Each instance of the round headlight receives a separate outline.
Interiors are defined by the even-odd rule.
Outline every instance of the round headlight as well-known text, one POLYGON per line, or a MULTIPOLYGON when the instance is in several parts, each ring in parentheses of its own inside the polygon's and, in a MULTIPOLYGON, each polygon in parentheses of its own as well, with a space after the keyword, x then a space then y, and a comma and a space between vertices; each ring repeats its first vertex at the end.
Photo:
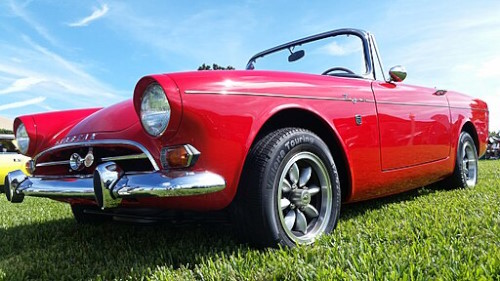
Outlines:
POLYGON ((170 118, 171 111, 169 103, 165 94, 161 86, 156 83, 151 83, 146 89, 143 94, 141 102, 141 108, 140 112, 141 122, 143 126, 147 133, 151 135, 156 137, 162 134, 166 129, 169 122, 170 118))
POLYGON ((26 129, 24 124, 20 124, 17 129, 16 132, 16 138, 17 144, 19 149, 22 154, 26 154, 28 152, 29 144, 30 140, 26 129))

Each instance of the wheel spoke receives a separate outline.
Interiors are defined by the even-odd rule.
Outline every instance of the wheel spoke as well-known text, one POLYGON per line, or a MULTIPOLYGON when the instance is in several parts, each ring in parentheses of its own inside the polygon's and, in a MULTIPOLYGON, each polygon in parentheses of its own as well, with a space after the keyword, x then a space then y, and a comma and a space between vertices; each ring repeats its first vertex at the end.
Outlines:
POLYGON ((321 189, 319 189, 321 188, 314 185, 313 185, 309 187, 308 191, 311 196, 311 197, 315 195, 320 192, 321 189))
POLYGON ((282 183, 281 184, 281 188, 283 193, 287 193, 290 192, 291 188, 291 186, 288 180, 287 179, 283 179, 282 183))
POLYGON ((307 167, 303 169, 300 172, 299 187, 301 187, 305 186, 307 182, 308 182, 311 177, 312 172, 312 168, 311 167, 307 167))
POLYGON ((309 204, 304 207, 303 211, 307 217, 311 218, 315 218, 319 216, 319 213, 315 207, 310 204, 309 204))
POLYGON ((301 211, 297 209, 296 212, 296 217, 295 230, 296 230, 304 234, 306 234, 307 230, 307 220, 305 216, 301 211))
POLYGON ((291 202, 287 199, 286 198, 282 198, 280 201, 280 204, 281 210, 285 210, 289 205, 290 207, 291 202))
POLYGON ((291 231, 295 223, 296 217, 295 211, 294 210, 290 210, 284 218, 286 227, 291 231))
POLYGON ((296 163, 294 163, 290 168, 289 172, 288 173, 289 177, 292 182, 292 184, 297 184, 299 179, 299 169, 296 163))

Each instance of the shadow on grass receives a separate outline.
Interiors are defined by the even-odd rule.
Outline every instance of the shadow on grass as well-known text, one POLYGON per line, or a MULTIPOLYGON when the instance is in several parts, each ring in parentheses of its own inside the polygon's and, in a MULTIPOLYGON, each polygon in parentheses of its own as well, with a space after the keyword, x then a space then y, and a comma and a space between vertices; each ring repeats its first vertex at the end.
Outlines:
POLYGON ((227 224, 219 225, 210 224, 177 226, 166 223, 158 223, 153 225, 114 223, 95 225, 77 225, 73 219, 65 219, 36 224, 23 225, 7 229, 0 229, 0 268, 6 275, 7 280, 43 279, 52 280, 72 279, 77 280, 102 277, 106 279, 115 278, 123 279, 130 275, 136 279, 145 274, 151 274, 159 265, 173 268, 184 267, 192 268, 196 264, 221 252, 232 253, 239 248, 246 249, 236 244, 231 235, 231 228, 227 224))
POLYGON ((446 187, 439 184, 433 184, 431 185, 388 196, 359 202, 351 203, 343 205, 341 211, 340 222, 344 219, 349 219, 357 217, 362 215, 369 211, 379 209, 387 205, 410 201, 414 200, 419 197, 426 196, 434 193, 440 191, 448 190, 446 187))
MULTIPOLYGON (((94 225, 79 225, 71 218, 0 229, 0 272, 4 272, 8 280, 43 279, 93 279, 101 277, 105 279, 115 278, 122 279, 130 275, 137 279, 144 275, 150 275, 159 265, 175 269, 182 267, 193 269, 195 265, 223 253, 230 255, 236 252, 246 252, 248 247, 240 244, 233 238, 231 225, 227 223, 196 223, 178 225, 170 223, 157 223, 148 225, 127 223, 114 223, 94 225)), ((436 188, 422 188, 392 196, 363 202, 344 205, 342 209, 341 221, 363 215, 367 211, 377 209, 389 204, 412 200, 436 192, 436 188)))

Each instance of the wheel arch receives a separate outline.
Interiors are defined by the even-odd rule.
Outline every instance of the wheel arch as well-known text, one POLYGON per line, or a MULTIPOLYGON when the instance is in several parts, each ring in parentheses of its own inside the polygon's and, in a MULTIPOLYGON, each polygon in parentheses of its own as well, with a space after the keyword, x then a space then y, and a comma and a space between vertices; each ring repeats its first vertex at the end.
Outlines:
MULTIPOLYGON (((342 198, 343 201, 351 195, 351 176, 348 158, 339 136, 334 127, 318 114, 310 110, 293 107, 281 109, 273 113, 262 125, 253 139, 248 151, 262 138, 271 132, 280 128, 291 127, 297 127, 309 130, 319 136, 327 145, 335 162, 339 176, 342 198)), ((245 171, 247 163, 246 160, 242 171, 245 171)))
POLYGON ((472 122, 470 121, 466 121, 463 125, 461 131, 462 132, 467 132, 472 138, 474 142, 475 147, 478 154, 480 153, 479 140, 478 136, 477 131, 472 122))

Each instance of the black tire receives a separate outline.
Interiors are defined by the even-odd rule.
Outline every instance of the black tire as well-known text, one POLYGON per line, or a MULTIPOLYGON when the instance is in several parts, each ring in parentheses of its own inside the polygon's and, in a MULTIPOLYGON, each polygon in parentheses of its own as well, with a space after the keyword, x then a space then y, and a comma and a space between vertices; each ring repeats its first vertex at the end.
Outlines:
POLYGON ((113 217, 108 215, 104 215, 91 213, 89 212, 97 212, 100 210, 99 207, 91 205, 71 205, 71 209, 75 219, 77 223, 82 224, 98 224, 102 223, 111 222, 113 219, 113 217))
POLYGON ((477 150, 472 137, 466 132, 461 132, 458 143, 457 148, 455 166, 454 172, 451 176, 444 180, 443 186, 450 189, 455 188, 470 188, 474 187, 477 183, 478 177, 478 157, 477 150))
POLYGON ((252 148, 247 158, 237 194, 233 204, 234 223, 240 238, 255 246, 263 247, 294 246, 298 244, 311 244, 320 234, 329 233, 335 228, 339 217, 341 202, 341 195, 339 179, 334 161, 327 146, 320 138, 310 131, 298 128, 283 128, 270 133, 258 141, 252 148))

